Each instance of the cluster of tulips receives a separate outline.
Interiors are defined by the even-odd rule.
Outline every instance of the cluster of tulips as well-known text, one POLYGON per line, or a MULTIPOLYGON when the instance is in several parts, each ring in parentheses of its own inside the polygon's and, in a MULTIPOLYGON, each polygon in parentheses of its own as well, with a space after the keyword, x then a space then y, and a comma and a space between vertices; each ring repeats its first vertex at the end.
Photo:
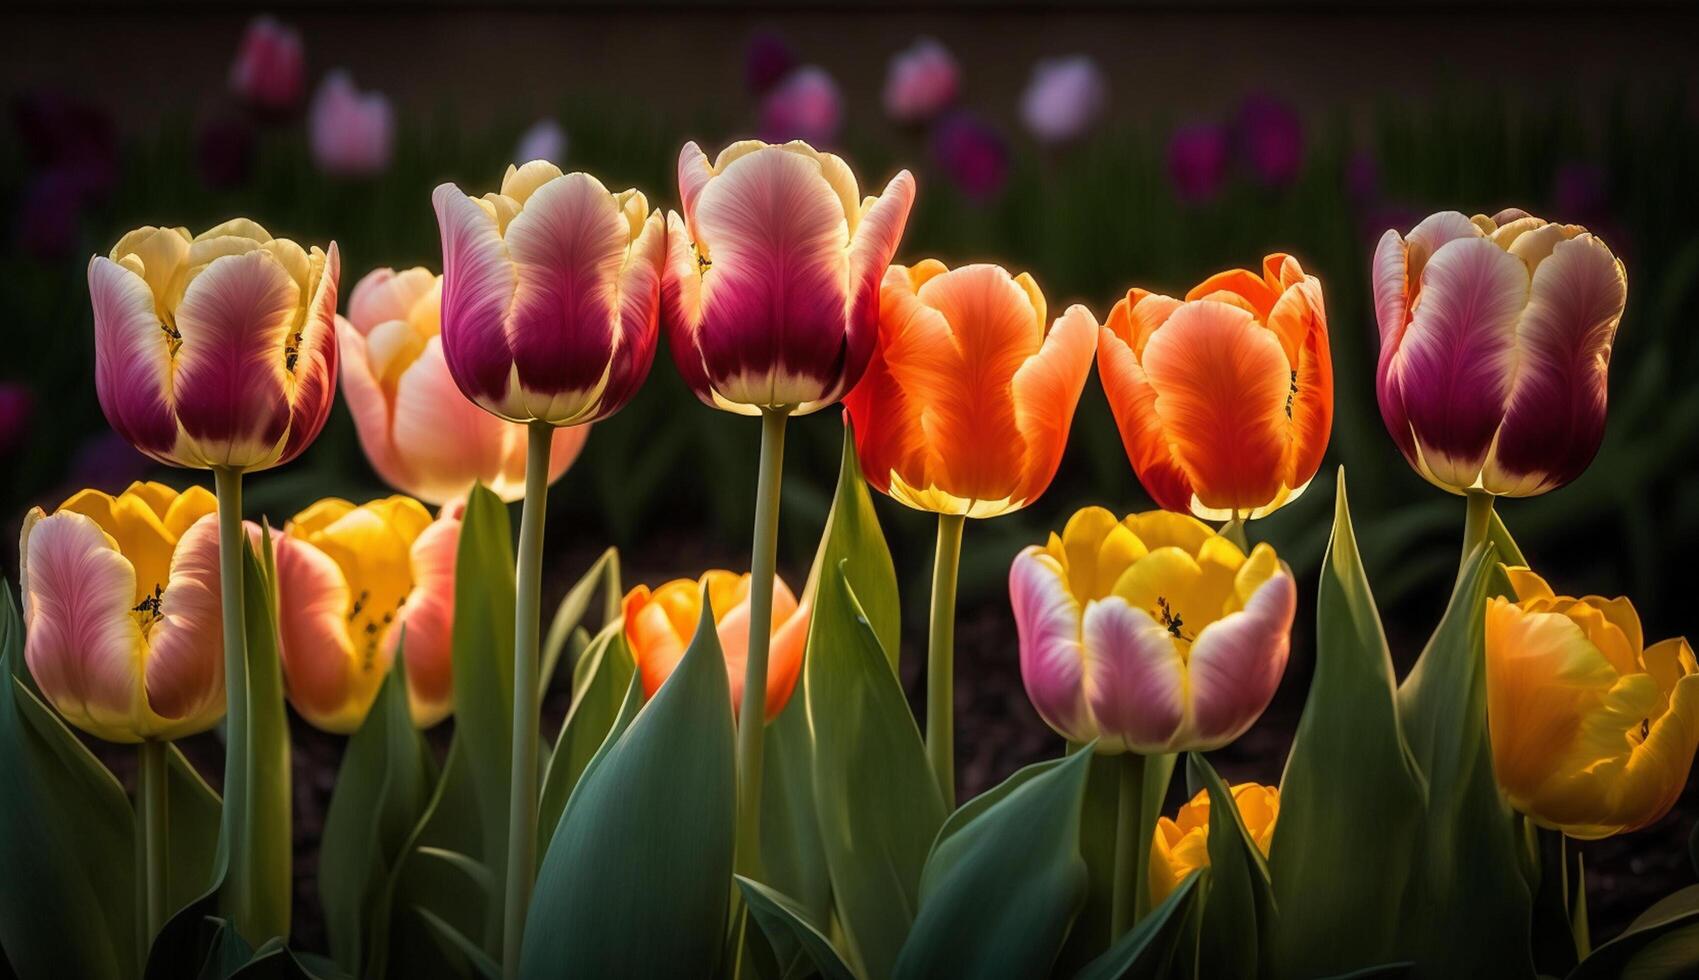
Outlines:
POLYGON ((5 603, 0 720, 0 940, 20 976, 1272 976, 1602 976, 1694 955, 1699 899, 1677 892, 1615 941, 1592 948, 1576 840, 1629 832, 1662 818, 1682 791, 1699 737, 1699 668, 1685 639, 1647 644, 1629 600, 1563 596, 1534 571, 1492 508, 1494 499, 1556 490, 1586 468, 1604 434, 1608 361, 1627 292, 1623 265, 1587 230, 1509 210, 1489 218, 1446 211, 1382 240, 1373 260, 1380 409, 1394 441, 1423 478, 1467 500, 1462 562, 1448 610, 1410 675, 1398 681, 1358 556, 1340 472, 1332 542, 1318 582, 1315 675, 1280 786, 1224 785, 1204 758, 1254 725, 1283 678, 1301 583, 1248 524, 1303 494, 1320 469, 1332 422, 1333 380, 1322 284, 1289 254, 1209 277, 1179 298, 1133 287, 1100 321, 1083 305, 1052 314, 1036 280, 991 264, 893 263, 916 190, 907 171, 864 200, 849 165, 807 145, 748 141, 709 158, 692 142, 678 158, 678 214, 543 161, 509 168, 496 192, 435 191, 444 270, 371 271, 337 314, 341 259, 238 218, 205 232, 143 227, 89 264, 100 404, 117 432, 160 463, 212 471, 214 487, 91 489, 25 519, 20 546, 22 615, 5 603), (762 421, 751 568, 624 590, 611 550, 567 593, 544 636, 540 599, 545 495, 596 423, 622 408, 647 376, 663 326, 677 368, 704 404, 762 421), (1094 362, 1134 471, 1160 509, 1125 516, 1090 506, 1013 560, 1008 583, 1027 694, 1069 748, 958 807, 953 752, 953 616, 963 525, 1029 506, 1051 483, 1094 362), (318 878, 331 955, 290 949, 290 798, 284 701, 311 725, 350 736, 321 843, 318 878), (368 459, 400 495, 361 504, 326 498, 275 527, 242 519, 242 476, 290 462, 312 444, 330 412, 338 377, 368 459), (836 495, 808 581, 795 590, 774 574, 786 419, 842 403, 847 431, 836 495), (869 488, 938 518, 922 735, 897 680, 899 600, 869 488), (141 750, 134 804, 62 723, 141 750), (220 799, 170 743, 222 722, 226 755, 220 799), (541 745, 538 702, 561 666, 571 678, 572 705, 555 745, 541 745), (428 752, 418 732, 455 715, 447 759, 428 752), (1182 752, 1191 802, 1161 814, 1182 752), (516 550, 504 502, 524 500, 516 550), (599 589, 604 623, 583 626, 599 589))

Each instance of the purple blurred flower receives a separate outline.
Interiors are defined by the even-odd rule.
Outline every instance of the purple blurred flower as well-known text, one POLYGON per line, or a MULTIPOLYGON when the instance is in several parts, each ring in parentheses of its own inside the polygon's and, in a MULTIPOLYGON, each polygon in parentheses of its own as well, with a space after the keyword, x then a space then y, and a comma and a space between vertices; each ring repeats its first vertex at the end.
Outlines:
POLYGON ((40 259, 60 259, 71 255, 78 247, 81 212, 85 204, 92 195, 81 175, 74 171, 56 170, 35 176, 27 181, 17 207, 17 222, 14 233, 19 249, 40 259))
POLYGON ((836 137, 841 121, 841 100, 837 84, 825 70, 817 66, 805 65, 793 71, 765 96, 761 108, 761 133, 764 140, 775 142, 799 139, 815 144, 829 145, 836 137))
POLYGON ((118 144, 115 126, 110 116, 100 108, 58 92, 45 91, 26 94, 13 102, 13 122, 26 163, 38 172, 56 172, 75 182, 90 195, 103 196, 115 186, 118 176, 118 144))
POLYGON ((153 466, 150 460, 138 451, 122 436, 115 431, 103 427, 102 431, 84 441, 73 454, 66 483, 75 488, 96 487, 117 490, 145 476, 153 466))
POLYGON ((1212 199, 1220 190, 1227 170, 1230 138, 1224 127, 1213 123, 1194 123, 1177 128, 1171 135, 1167 150, 1167 164, 1170 178, 1177 197, 1186 203, 1199 203, 1212 199))
POLYGON ((1552 197, 1554 217, 1563 221, 1593 224, 1598 219, 1606 216, 1608 208, 1608 178, 1603 168, 1589 162, 1573 161, 1561 165, 1554 174, 1552 197))
POLYGON ((1107 85, 1102 72, 1094 60, 1084 54, 1039 60, 1021 100, 1021 114, 1024 124, 1036 139, 1048 143, 1062 143, 1082 137, 1103 112, 1107 98, 1107 85))
POLYGON ((780 36, 769 31, 760 31, 751 37, 746 51, 745 64, 745 79, 749 90, 758 96, 765 95, 797 67, 797 59, 790 47, 780 36))
POLYGON ((211 189, 228 189, 245 183, 252 170, 255 136, 251 125, 242 117, 229 113, 222 113, 203 122, 196 136, 196 164, 203 182, 211 189))
POLYGON ((21 382, 0 382, 0 458, 6 457, 22 446, 29 432, 35 405, 32 391, 21 382))
POLYGON ((886 113, 898 123, 919 123, 931 120, 955 102, 959 89, 959 70, 955 58, 941 43, 930 37, 918 38, 910 47, 893 56, 887 74, 883 97, 886 113))
POLYGON ((564 165, 568 142, 567 133, 555 118, 546 117, 536 122, 521 134, 516 147, 513 162, 522 164, 537 160, 544 160, 559 166, 564 165))
POLYGON ((250 22, 239 44, 229 77, 230 91, 248 107, 264 115, 277 117, 289 115, 298 109, 305 91, 304 53, 299 31, 267 15, 261 15, 250 22))
POLYGON ((1304 134, 1302 122, 1295 110, 1285 103, 1265 95, 1251 95, 1242 101, 1235 123, 1235 135, 1238 148, 1255 179, 1266 186, 1283 186, 1295 180, 1302 170, 1304 161, 1304 134))
POLYGON ((1378 159, 1372 151, 1360 149, 1354 152, 1345 165, 1344 180, 1347 196, 1353 202, 1360 205, 1374 201, 1378 198, 1380 189, 1380 171, 1378 159))
POLYGON ((327 74, 314 96, 309 113, 310 144, 315 162, 323 172, 336 176, 370 176, 383 172, 390 165, 394 136, 393 111, 387 97, 380 92, 359 92, 347 71, 339 70, 327 74))
POLYGON ((970 197, 981 200, 991 198, 1001 191, 1007 179, 1010 165, 1008 146, 1002 135, 989 124, 968 112, 956 112, 942 119, 934 129, 931 139, 931 151, 937 166, 960 189, 970 197))

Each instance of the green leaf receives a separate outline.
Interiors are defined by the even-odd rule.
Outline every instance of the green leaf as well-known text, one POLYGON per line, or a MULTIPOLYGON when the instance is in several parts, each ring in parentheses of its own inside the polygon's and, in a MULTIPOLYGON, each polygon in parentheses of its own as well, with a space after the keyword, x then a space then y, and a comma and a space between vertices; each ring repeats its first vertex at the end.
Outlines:
POLYGON ((827 922, 831 913, 831 885, 814 797, 814 743, 807 716, 807 705, 799 689, 778 717, 768 725, 765 737, 762 804, 761 869, 767 883, 800 906, 814 922, 827 922))
POLYGON ((444 944, 445 951, 461 956, 481 980, 501 980, 502 975, 499 965, 482 949, 454 927, 428 909, 419 908, 415 911, 428 925, 433 935, 444 944))
POLYGON ((1573 969, 1586 945, 1578 941, 1577 924, 1585 925, 1585 878, 1580 852, 1569 848, 1565 835, 1560 831, 1539 828, 1525 818, 1521 821, 1524 837, 1538 863, 1530 865, 1533 917, 1531 926, 1533 959, 1540 976, 1561 976, 1573 969))
POLYGON ((955 828, 944 827, 924 869, 918 915, 897 961, 894 977, 958 976, 1018 978, 1048 974, 1087 892, 1088 877, 1078 845, 1081 811, 1090 763, 1090 752, 1082 752, 1032 766, 1010 778, 1018 783, 955 828))
POLYGON ((523 977, 707 975, 718 967, 725 939, 735 836, 735 754, 729 683, 706 596, 697 630, 678 667, 622 733, 589 764, 566 806, 540 872, 528 914, 520 970, 523 977))
POLYGON ((9 584, 0 582, 5 594, 0 601, 0 760, 0 939, 7 961, 24 977, 128 978, 136 972, 135 868, 132 807, 117 781, 22 681, 24 632, 9 584))
POLYGON ((539 840, 537 851, 539 866, 543 860, 567 802, 590 760, 605 741, 623 702, 635 671, 634 662, 623 635, 621 622, 616 620, 606 626, 584 651, 582 659, 586 672, 584 683, 575 688, 575 697, 549 759, 542 785, 538 824, 539 840))
POLYGON ((1333 532, 1318 584, 1315 670, 1280 787, 1280 812, 1268 861, 1279 918, 1273 954, 1276 976, 1309 976, 1342 972, 1397 959, 1411 952, 1404 939, 1405 903, 1422 829, 1423 783, 1400 728, 1391 656, 1356 544, 1342 468, 1338 476, 1333 532))
POLYGON ((775 950, 795 948, 825 980, 853 980, 855 974, 844 961, 843 957, 802 905, 785 894, 742 876, 735 877, 751 914, 775 950))
POLYGON ((168 749, 169 873, 167 885, 167 908, 174 911, 192 902, 212 886, 217 869, 217 843, 222 814, 222 801, 174 744, 168 749))
MULTIPOLYGON (((1055 976, 1070 976, 1107 950, 1111 942, 1115 852, 1119 805, 1120 760, 1115 756, 1090 752, 1091 758, 1081 817, 1080 848, 1088 870, 1087 898, 1058 957, 1055 976)), ((1011 782, 1013 778, 964 804, 946 822, 946 832, 959 816, 1011 782)), ((1082 747, 1070 745, 1070 752, 1086 752, 1082 747)), ((1154 806, 1161 806, 1159 795, 1154 806)))
POLYGON ((343 970, 360 975, 376 949, 387 945, 388 935, 372 933, 374 924, 388 925, 388 915, 374 914, 386 895, 388 880, 427 803, 432 788, 422 740, 411 719, 404 658, 399 651, 364 722, 348 742, 328 808, 321 841, 318 883, 332 957, 343 970))
MULTIPOLYGON (((604 599, 601 625, 603 630, 622 619, 621 604, 623 595, 618 549, 609 547, 590 568, 568 591, 558 606, 543 644, 540 667, 539 698, 546 696, 554 673, 568 647, 569 638, 579 627, 587 613, 590 603, 599 585, 604 599)), ((576 701, 578 689, 575 683, 573 694, 576 701)))
POLYGON ((897 601, 894 570, 854 453, 853 438, 846 430, 843 465, 810 591, 814 598, 803 672, 803 694, 814 739, 813 780, 814 800, 832 893, 845 935, 845 952, 859 975, 888 976, 916 913, 921 870, 946 811, 927 763, 921 738, 895 670, 896 617, 897 601), (859 601, 865 591, 871 604, 859 601))
POLYGON ((1683 980, 1699 973, 1699 885, 1686 887, 1662 899, 1635 920, 1623 934, 1596 949, 1568 974, 1568 980, 1616 980, 1621 977, 1636 980, 1683 980))
POLYGON ((1486 725, 1484 651, 1484 611, 1487 588, 1496 553, 1490 542, 1477 549, 1465 563, 1442 621, 1398 693, 1399 713, 1413 757, 1427 780, 1428 797, 1421 850, 1416 854, 1415 897, 1409 907, 1419 975, 1442 977, 1470 975, 1512 978, 1534 976, 1531 954, 1532 901, 1513 815, 1497 787, 1486 725))
POLYGON ((1229 978, 1254 978, 1261 973, 1261 961, 1266 957, 1276 909, 1266 861, 1244 826, 1232 794, 1203 756, 1193 751, 1187 756, 1189 780, 1207 790, 1210 803, 1207 845, 1210 861, 1209 886, 1204 900, 1199 957, 1199 976, 1229 978))
POLYGON ((1186 928, 1193 916, 1201 872, 1193 872, 1184 879, 1169 896, 1112 945, 1110 949, 1077 974, 1075 980, 1152 980, 1170 975, 1170 966, 1183 951, 1181 947, 1190 930, 1186 928))
POLYGON ((262 534, 260 552, 245 546, 243 576, 248 730, 240 740, 247 760, 226 790, 225 827, 229 834, 228 865, 219 903, 242 936, 251 943, 289 934, 292 902, 292 828, 290 746, 278 647, 275 569, 269 534, 262 534))

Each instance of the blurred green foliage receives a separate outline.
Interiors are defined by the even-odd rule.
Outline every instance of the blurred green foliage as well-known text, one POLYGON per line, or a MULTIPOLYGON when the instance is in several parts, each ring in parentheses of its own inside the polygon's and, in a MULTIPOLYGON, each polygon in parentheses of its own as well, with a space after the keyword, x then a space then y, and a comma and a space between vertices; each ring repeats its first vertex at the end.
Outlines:
MULTIPOLYGON (((903 165, 916 169, 921 191, 898 259, 992 260, 1036 276, 1055 311, 1082 301, 1100 318, 1132 284, 1177 293, 1219 268, 1259 268, 1265 252, 1290 251, 1324 282, 1336 375, 1336 413, 1328 464, 1304 498, 1254 527, 1305 577, 1326 547, 1334 463, 1349 467, 1366 566, 1384 609, 1423 590, 1389 625, 1431 623, 1445 594, 1429 587, 1453 574, 1464 506, 1411 473, 1385 434, 1373 397, 1377 335, 1366 287, 1369 256, 1380 231, 1443 208, 1490 213, 1513 204, 1552 218, 1591 223, 1629 268, 1629 302, 1613 360, 1607 441, 1589 472, 1570 487, 1534 500, 1502 502, 1503 518, 1564 591, 1633 595, 1653 638, 1691 628, 1681 567, 1698 529, 1699 341, 1691 325, 1699 290, 1699 241, 1692 188, 1699 185, 1699 123, 1681 92, 1621 91, 1586 113, 1557 100, 1460 90, 1422 105, 1389 101, 1370 114, 1309 119, 1304 171, 1293 185, 1271 189, 1237 176, 1208 204, 1181 205, 1171 192, 1163 153, 1174 119, 1154 118, 1105 130, 1060 153, 1017 142, 1009 186, 992 202, 970 201, 927 164, 925 144, 895 130, 851 132, 840 148, 869 188, 903 165), (1556 171, 1577 162, 1604 174, 1604 217, 1550 213, 1556 171), (1366 154, 1380 172, 1374 199, 1352 200, 1346 170, 1366 154)), ((0 379, 25 381, 36 393, 35 431, 10 461, 0 501, 12 529, 28 504, 57 502, 73 449, 105 426, 94 395, 85 259, 145 222, 204 227, 237 213, 257 218, 275 234, 342 246, 344 300, 356 279, 377 265, 441 267, 430 190, 445 179, 476 193, 496 187, 524 119, 471 123, 444 110, 402 122, 393 169, 379 180, 324 178, 312 165, 300 123, 261 132, 252 178, 238 189, 208 191, 195 173, 192 125, 181 120, 124 143, 120 182, 109 203, 83 215, 81 250, 67 260, 40 261, 5 245, 6 352, 0 379)), ((696 403, 663 351, 645 388, 622 414, 596 428, 581 459, 551 494, 551 554, 558 563, 614 543, 639 573, 698 574, 685 555, 735 564, 748 553, 758 425, 696 403)), ((1083 397, 1067 453, 1050 492, 1027 511, 968 529, 962 579, 964 603, 1001 600, 1008 559, 1088 502, 1126 511, 1150 506, 1128 465, 1095 377, 1083 397)), ((589 95, 564 102, 558 115, 572 137, 568 168, 592 171, 612 187, 637 186, 662 205, 675 206, 674 160, 685 138, 713 150, 738 134, 723 121, 679 122, 654 105, 589 95)), ((280 521, 321 494, 368 498, 382 489, 361 458, 350 419, 340 406, 319 441, 295 465, 249 480, 250 509, 280 521)), ((825 517, 840 440, 835 409, 794 424, 787 452, 780 568, 798 583, 825 517)), ((885 501, 881 504, 903 581, 922 583, 933 535, 930 519, 885 501)), ((26 174, 15 151, 0 150, 0 186, 16 212, 26 174)))

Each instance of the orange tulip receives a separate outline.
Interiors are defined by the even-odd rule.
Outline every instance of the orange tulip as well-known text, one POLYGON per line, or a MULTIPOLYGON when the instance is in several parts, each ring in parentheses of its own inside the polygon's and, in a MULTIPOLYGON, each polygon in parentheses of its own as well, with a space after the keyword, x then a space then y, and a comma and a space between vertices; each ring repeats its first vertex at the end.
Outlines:
POLYGON ((1160 506, 1214 521, 1265 516, 1300 495, 1318 470, 1331 430, 1333 383, 1321 283, 1290 256, 1277 253, 1266 257, 1262 277, 1242 268, 1216 274, 1188 292, 1184 301, 1134 288, 1113 309, 1099 336, 1099 373, 1130 460, 1142 484, 1160 506))
POLYGON ((845 403, 852 421, 864 475, 875 488, 916 509, 957 516, 990 517, 1020 509, 1035 500, 1054 477, 1096 346, 1096 321, 1084 306, 1071 306, 1048 328, 1046 301, 1031 275, 1012 276, 998 265, 978 264, 951 269, 930 258, 912 267, 890 266, 882 283, 878 337, 868 369, 845 403))
MULTIPOLYGON (((750 627, 750 575, 711 569, 700 580, 674 579, 653 590, 641 584, 629 592, 623 601, 625 634, 640 674, 646 697, 653 697, 681 660, 700 619, 702 595, 706 588, 728 674, 735 714, 741 707, 750 627)), ((767 720, 776 718, 788 702, 800 672, 809 614, 782 580, 775 576, 770 655, 765 710, 767 720)))

